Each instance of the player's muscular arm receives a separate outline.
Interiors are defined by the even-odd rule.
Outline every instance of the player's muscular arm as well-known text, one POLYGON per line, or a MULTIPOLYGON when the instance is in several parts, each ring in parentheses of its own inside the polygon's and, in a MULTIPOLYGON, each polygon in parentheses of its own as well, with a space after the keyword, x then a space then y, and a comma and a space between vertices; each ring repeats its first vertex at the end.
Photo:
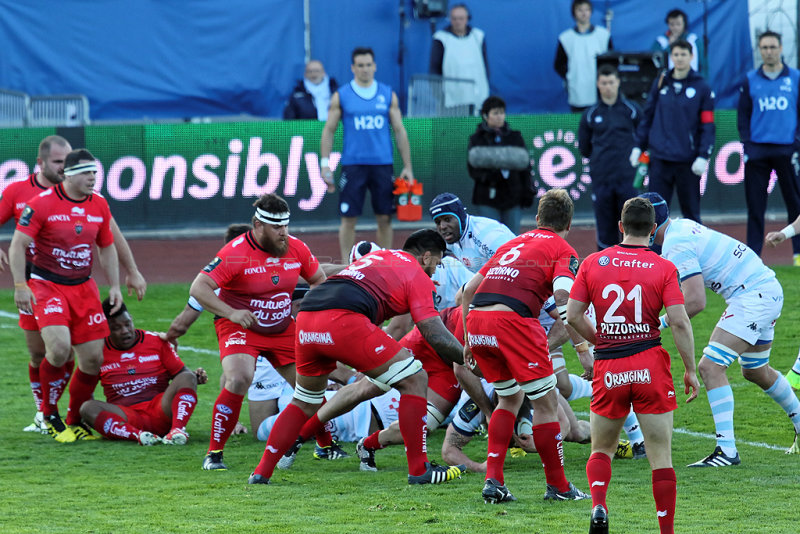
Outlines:
POLYGON ((684 294, 685 304, 685 311, 690 319, 705 309, 706 301, 706 295, 703 276, 699 274, 689 277, 681 282, 681 288, 684 294))
POLYGON ((249 310, 238 310, 233 308, 221 300, 214 292, 218 287, 215 281, 206 274, 201 272, 197 275, 190 288, 190 295, 198 301, 204 309, 214 314, 228 319, 244 328, 249 328, 256 319, 249 310))
POLYGON ((166 335, 166 340, 172 343, 174 343, 177 338, 180 337, 186 333, 191 325, 198 319, 202 312, 196 310, 187 304, 184 309, 172 322, 166 335))
POLYGON ((145 279, 138 269, 138 268, 129 245, 113 217, 112 218, 109 225, 114 238, 114 244, 116 248, 120 264, 127 270, 126 283, 129 297, 135 290, 138 300, 142 300, 145 294, 147 286, 145 279))
POLYGON ((419 322, 417 326, 425 339, 434 349, 439 355, 449 361, 454 362, 459 364, 463 364, 463 347, 451 332, 447 329, 438 315, 419 322))
POLYGON ((32 314, 33 295, 27 285, 25 277, 25 252, 34 239, 19 231, 15 231, 9 248, 10 262, 9 264, 14 283, 14 297, 15 303, 19 310, 32 314))
POLYGON ((699 383, 696 374, 696 365, 695 361, 693 332, 689 317, 683 305, 673 305, 666 308, 666 312, 672 329, 672 333, 676 347, 679 352, 685 368, 684 379, 685 393, 690 395, 686 402, 690 402, 697 397, 699 387, 699 383))
POLYGON ((479 377, 473 374, 466 366, 460 365, 454 365, 454 373, 463 390, 468 394, 488 420, 490 418, 494 408, 492 401, 487 397, 479 377))
POLYGON ((472 460, 463 452, 463 448, 468 444, 471 438, 463 435, 456 431, 451 423, 446 429, 446 433, 442 447, 442 458, 448 464, 453 465, 462 464, 466 465, 467 469, 474 472, 486 472, 486 462, 479 463, 472 460))
POLYGON ((109 299, 112 306, 111 313, 115 313, 123 303, 119 282, 119 263, 116 248, 112 245, 98 249, 100 261, 104 269, 106 277, 110 285, 109 292, 109 299))
POLYGON ((595 329, 585 314, 589 304, 573 299, 569 299, 567 305, 567 321, 571 328, 586 340, 593 344, 596 344, 595 329))

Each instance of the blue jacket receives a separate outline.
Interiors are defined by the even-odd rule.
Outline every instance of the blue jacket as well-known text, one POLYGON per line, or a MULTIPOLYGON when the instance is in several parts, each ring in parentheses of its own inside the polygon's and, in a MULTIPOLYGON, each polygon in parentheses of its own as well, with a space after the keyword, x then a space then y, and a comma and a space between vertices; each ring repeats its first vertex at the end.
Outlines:
POLYGON ((692 162, 697 157, 709 158, 712 152, 715 137, 714 110, 714 93, 704 79, 695 72, 690 70, 686 78, 679 80, 672 79, 672 69, 655 80, 648 95, 642 118, 637 129, 637 143, 642 150, 649 149, 651 157, 674 162, 692 162))
MULTIPOLYGON (((314 104, 312 95, 305 89, 303 78, 301 79, 293 90, 285 106, 283 113, 283 118, 288 120, 291 119, 312 119, 317 120, 318 116, 317 110, 314 104)), ((330 84, 331 96, 337 90, 338 85, 334 78, 330 78, 330 84)))
POLYGON ((737 112, 737 128, 744 147, 745 154, 750 158, 757 159, 778 155, 789 155, 797 148, 800 125, 800 105, 798 105, 798 95, 800 87, 800 71, 785 66, 777 78, 773 80, 767 77, 761 68, 748 72, 741 86, 737 112))
POLYGON ((637 126, 641 119, 641 109, 620 94, 615 103, 609 107, 600 99, 597 103, 586 110, 581 117, 578 134, 579 150, 583 156, 590 159, 592 181, 596 184, 605 182, 632 181, 635 171, 628 163, 628 157, 636 143, 635 134, 637 126))

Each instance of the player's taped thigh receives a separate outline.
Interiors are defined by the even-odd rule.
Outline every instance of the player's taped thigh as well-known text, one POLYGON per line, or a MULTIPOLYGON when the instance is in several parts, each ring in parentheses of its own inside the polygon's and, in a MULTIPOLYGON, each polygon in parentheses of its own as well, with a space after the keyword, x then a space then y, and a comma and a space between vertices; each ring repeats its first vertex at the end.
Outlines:
POLYGON ((369 380, 383 389, 380 384, 388 387, 387 391, 397 383, 413 375, 422 370, 422 363, 411 356, 403 360, 398 361, 390 365, 389 369, 374 379, 369 380))
POLYGON ((555 388, 556 384, 556 378, 554 373, 550 375, 521 385, 521 389, 525 392, 526 396, 531 400, 535 400, 542 397, 555 388))
POLYGON ((293 398, 309 404, 321 405, 325 397, 325 390, 313 391, 296 384, 296 386, 293 394, 293 398))
POLYGON ((492 383, 493 386, 497 395, 503 397, 507 396, 511 396, 515 394, 520 391, 520 387, 518 383, 513 379, 509 379, 511 380, 497 381, 492 383))
POLYGON ((719 365, 727 368, 735 361, 739 358, 738 352, 718 342, 710 342, 703 350, 703 354, 711 361, 719 365))
POLYGON ((760 368, 768 364, 771 351, 771 347, 765 351, 757 352, 745 352, 740 355, 739 360, 742 369, 755 369, 760 368))
POLYGON ((432 402, 428 401, 427 404, 427 412, 428 418, 427 425, 429 430, 434 430, 443 424, 446 418, 446 414, 442 414, 436 406, 432 402))

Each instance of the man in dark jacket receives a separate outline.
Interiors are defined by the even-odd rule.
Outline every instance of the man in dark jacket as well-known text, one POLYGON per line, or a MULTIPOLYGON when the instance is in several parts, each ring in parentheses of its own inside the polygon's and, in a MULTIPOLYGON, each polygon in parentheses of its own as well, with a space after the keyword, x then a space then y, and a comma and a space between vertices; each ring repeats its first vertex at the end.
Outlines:
POLYGON ((507 226, 515 235, 519 233, 522 207, 532 207, 534 197, 530 175, 530 157, 520 132, 509 127, 505 120, 505 101, 497 96, 490 96, 483 103, 481 110, 482 122, 478 125, 474 134, 470 137, 468 147, 468 168, 470 176, 475 182, 472 201, 478 215, 498 220, 507 226))
POLYGON ((336 90, 338 86, 334 78, 329 78, 324 69, 322 62, 318 60, 311 60, 306 65, 303 79, 299 80, 288 100, 284 109, 283 119, 314 119, 323 121, 327 120, 328 110, 331 96, 336 90))
POLYGON ((635 145, 635 132, 641 118, 641 112, 637 106, 619 94, 620 82, 618 71, 612 66, 603 64, 598 71, 597 84, 601 100, 586 110, 581 117, 578 134, 579 149, 583 157, 589 158, 592 183, 592 198, 595 213, 598 251, 616 244, 620 241, 618 226, 619 215, 626 200, 639 194, 633 185, 635 171, 625 161, 635 145))
POLYGON ((648 96, 641 121, 637 129, 638 146, 631 151, 630 164, 638 167, 641 151, 650 149, 650 178, 649 191, 658 193, 670 204, 673 189, 677 189, 677 194, 683 217, 700 223, 700 179, 707 168, 715 137, 714 110, 714 93, 704 79, 691 69, 692 47, 688 42, 680 40, 671 45, 671 57, 675 67, 655 80, 648 96))

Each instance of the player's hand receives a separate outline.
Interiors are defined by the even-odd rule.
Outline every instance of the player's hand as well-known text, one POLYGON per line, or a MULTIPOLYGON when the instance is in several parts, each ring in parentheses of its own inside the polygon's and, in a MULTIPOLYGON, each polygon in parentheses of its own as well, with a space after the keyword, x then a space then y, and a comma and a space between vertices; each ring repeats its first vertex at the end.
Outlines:
POLYGON ((234 310, 229 316, 228 318, 230 321, 239 325, 246 329, 255 323, 256 319, 254 315, 248 310, 234 310))
POLYGON ((685 387, 685 393, 691 395, 687 398, 686 403, 693 401, 698 395, 699 386, 699 382, 695 372, 686 371, 683 378, 685 387))
POLYGON ((17 308, 21 311, 29 314, 33 314, 33 304, 35 304, 35 298, 32 292, 27 286, 15 286, 14 298, 17 308))
POLYGON ((332 172, 329 166, 325 166, 321 168, 321 176, 323 180, 328 186, 327 193, 334 193, 336 190, 332 172))
POLYGON ((233 431, 232 434, 236 435, 241 434, 247 434, 248 432, 248 428, 243 425, 239 422, 237 420, 237 422, 233 431))
POLYGON ((520 435, 514 434, 513 439, 516 445, 523 451, 527 453, 535 453, 536 449, 533 438, 532 434, 522 434, 520 435))
POLYGON ((694 161, 691 167, 692 172, 698 176, 702 176, 706 170, 708 165, 708 159, 700 157, 697 157, 694 161))
POLYGON ((779 244, 786 240, 785 235, 781 231, 777 232, 769 232, 765 239, 766 244, 775 247, 779 244))
POLYGON ((8 257, 6 252, 1 249, 0 250, 0 272, 3 272, 5 269, 4 265, 8 265, 9 262, 8 257))
POLYGON ((199 385, 206 384, 208 381, 208 376, 204 368, 200 367, 199 367, 195 370, 195 374, 197 378, 197 382, 199 385))
POLYGON ((591 381, 593 374, 593 368, 594 358, 591 350, 585 350, 587 351, 577 352, 579 360, 585 371, 581 376, 585 379, 591 381))
POLYGON ((474 374, 479 377, 483 377, 482 373, 474 357, 468 344, 464 346, 463 356, 464 354, 464 365, 474 374))
POLYGON ((638 167, 639 163, 639 159, 642 153, 641 149, 637 147, 634 147, 631 152, 629 156, 629 161, 632 167, 638 167))
POLYGON ((399 177, 404 179, 410 184, 414 182, 415 181, 414 177, 413 172, 410 168, 406 167, 404 167, 401 172, 399 177))
POLYGON ((145 295, 147 287, 147 284, 142 274, 138 270, 133 273, 129 273, 126 277, 125 281, 128 292, 128 296, 132 296, 133 292, 135 291, 138 300, 142 301, 145 295))

